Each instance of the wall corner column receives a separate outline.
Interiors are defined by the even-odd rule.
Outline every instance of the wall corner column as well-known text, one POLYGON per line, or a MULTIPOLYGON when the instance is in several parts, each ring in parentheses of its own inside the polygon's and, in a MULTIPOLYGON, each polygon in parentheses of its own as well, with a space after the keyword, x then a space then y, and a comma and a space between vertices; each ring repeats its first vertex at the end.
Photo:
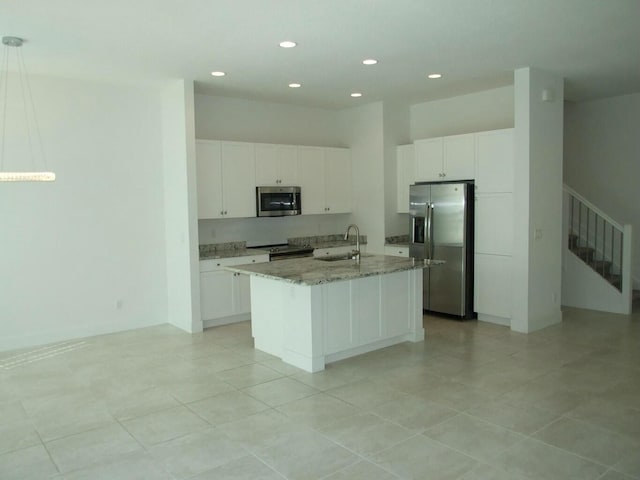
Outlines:
POLYGON ((164 185, 165 227, 165 256, 167 268, 167 322, 190 333, 201 332, 203 328, 200 311, 199 261, 195 150, 195 126, 193 81, 183 79, 170 82, 163 91, 163 163, 164 185))
POLYGON ((562 184, 564 83, 561 77, 539 69, 528 67, 514 71, 515 140, 514 197, 513 301, 511 330, 527 333, 561 322, 562 314, 560 307, 562 268, 562 243, 564 238, 562 228, 562 184))

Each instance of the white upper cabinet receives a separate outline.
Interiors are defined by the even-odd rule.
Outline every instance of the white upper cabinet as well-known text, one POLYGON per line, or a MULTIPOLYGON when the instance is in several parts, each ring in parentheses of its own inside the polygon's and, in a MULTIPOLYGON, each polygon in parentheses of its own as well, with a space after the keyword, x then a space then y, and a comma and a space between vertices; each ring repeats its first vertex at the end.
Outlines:
POLYGON ((514 129, 499 130, 479 133, 476 136, 476 148, 477 170, 476 184, 478 192, 512 192, 514 179, 514 129))
POLYGON ((442 176, 443 170, 443 137, 418 140, 414 141, 415 153, 415 181, 439 181, 443 180, 442 176))
POLYGON ((198 203, 198 219, 207 219, 241 217, 255 217, 255 160, 254 145, 250 143, 197 140, 196 145, 198 203))
POLYGON ((325 148, 325 200, 327 213, 347 213, 351 212, 352 204, 352 187, 351 189, 352 177, 350 150, 345 148, 325 148))
POLYGON ((475 178, 475 134, 458 135, 419 140, 415 140, 416 181, 442 181, 467 180, 475 178))
POLYGON ((350 150, 343 148, 332 148, 299 146, 298 151, 298 177, 302 196, 301 201, 303 214, 318 214, 347 213, 351 211, 351 163, 350 150))
POLYGON ((416 175, 415 152, 414 144, 400 145, 396 148, 397 171, 397 213, 409 213, 409 197, 410 185, 414 184, 416 175))
POLYGON ((301 189, 302 214, 313 214, 326 213, 325 192, 325 183, 324 150, 322 147, 314 147, 300 146, 298 149, 298 163, 299 181, 301 189))
POLYGON ((253 143, 229 142, 221 142, 223 204, 224 208, 224 217, 254 217, 256 213, 255 172, 255 158, 254 147, 253 143))
POLYGON ((466 134, 444 137, 443 142, 443 180, 471 180, 475 178, 475 134, 466 134))
POLYGON ((298 178, 297 174, 298 162, 297 158, 298 154, 298 147, 294 145, 260 144, 255 144, 255 150, 256 172, 256 186, 298 186, 298 178))
POLYGON ((221 218, 223 214, 222 185, 221 180, 222 170, 220 141, 212 141, 198 140, 196 144, 197 191, 198 201, 198 219, 204 219, 221 218))

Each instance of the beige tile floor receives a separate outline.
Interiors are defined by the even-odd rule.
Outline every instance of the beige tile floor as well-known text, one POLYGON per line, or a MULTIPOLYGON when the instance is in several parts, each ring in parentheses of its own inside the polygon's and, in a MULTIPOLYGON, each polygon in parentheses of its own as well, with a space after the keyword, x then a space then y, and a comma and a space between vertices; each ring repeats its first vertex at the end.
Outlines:
POLYGON ((565 308, 563 324, 529 335, 516 334, 506 328, 475 321, 464 323, 425 316, 427 341, 415 344, 406 343, 330 365, 324 372, 309 375, 253 348, 248 322, 215 328, 190 336, 169 325, 89 338, 41 348, 0 354, 0 478, 4 480, 197 479, 488 479, 640 479, 640 315, 622 316, 565 308))

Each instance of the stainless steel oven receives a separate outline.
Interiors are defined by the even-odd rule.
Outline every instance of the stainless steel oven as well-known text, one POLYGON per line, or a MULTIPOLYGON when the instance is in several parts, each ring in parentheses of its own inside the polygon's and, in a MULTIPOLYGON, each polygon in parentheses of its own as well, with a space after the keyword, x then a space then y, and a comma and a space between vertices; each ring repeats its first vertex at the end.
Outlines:
POLYGON ((269 217, 301 215, 301 191, 300 187, 294 186, 277 187, 269 186, 258 186, 256 189, 256 208, 258 217, 269 217))

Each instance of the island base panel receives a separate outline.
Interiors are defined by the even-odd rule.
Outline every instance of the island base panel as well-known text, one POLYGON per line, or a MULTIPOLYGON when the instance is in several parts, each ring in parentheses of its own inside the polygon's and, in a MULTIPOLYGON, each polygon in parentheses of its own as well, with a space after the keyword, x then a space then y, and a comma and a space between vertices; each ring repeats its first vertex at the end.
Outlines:
POLYGON ((278 357, 285 362, 309 372, 320 371, 328 363, 407 341, 417 342, 425 339, 422 323, 422 270, 410 270, 365 278, 317 285, 302 285, 251 275, 252 329, 255 348, 278 357))

